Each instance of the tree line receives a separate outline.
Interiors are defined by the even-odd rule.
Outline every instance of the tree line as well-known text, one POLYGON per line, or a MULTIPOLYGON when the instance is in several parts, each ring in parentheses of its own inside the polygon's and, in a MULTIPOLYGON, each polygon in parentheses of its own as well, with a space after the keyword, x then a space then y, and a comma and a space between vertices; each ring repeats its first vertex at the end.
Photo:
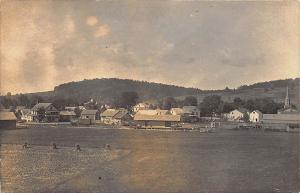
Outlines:
MULTIPOLYGON (((227 113, 235 109, 241 108, 245 108, 251 111, 255 110, 259 110, 263 113, 271 113, 269 114, 277 113, 278 109, 283 108, 283 103, 277 103, 273 100, 269 98, 263 98, 251 99, 245 100, 240 98, 236 98, 231 102, 226 102, 222 100, 221 96, 216 95, 212 95, 204 98, 202 102, 198 103, 197 98, 193 96, 187 96, 182 100, 176 99, 170 96, 158 101, 157 105, 152 108, 158 108, 168 110, 172 108, 187 106, 198 106, 201 112, 201 116, 211 116, 215 113, 216 114, 227 113)), ((54 97, 46 99, 38 95, 26 96, 28 95, 21 94, 13 96, 9 93, 5 96, 2 96, 0 101, 4 108, 14 108, 17 106, 24 106, 27 108, 31 108, 39 102, 51 102, 54 106, 60 110, 63 110, 65 106, 75 106, 82 105, 84 101, 79 101, 73 98, 66 98, 54 97)), ((131 110, 133 106, 139 102, 139 96, 137 92, 133 91, 125 91, 115 97, 110 105, 117 108, 125 108, 131 110)), ((97 104, 89 104, 89 108, 94 109, 99 109, 104 104, 99 103, 97 104)))

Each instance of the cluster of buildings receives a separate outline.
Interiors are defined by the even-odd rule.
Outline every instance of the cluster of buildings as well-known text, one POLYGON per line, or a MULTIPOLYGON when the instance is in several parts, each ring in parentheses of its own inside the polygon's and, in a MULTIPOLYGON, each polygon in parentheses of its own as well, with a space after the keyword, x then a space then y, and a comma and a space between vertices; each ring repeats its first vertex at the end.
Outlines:
POLYGON ((291 105, 289 95, 288 88, 287 88, 284 106, 283 108, 278 110, 277 114, 264 114, 258 110, 255 110, 251 112, 244 108, 236 109, 228 113, 223 115, 227 120, 232 121, 243 121, 245 116, 248 116, 250 122, 254 123, 269 124, 275 124, 279 125, 286 124, 300 124, 300 115, 299 111, 291 105))
MULTIPOLYGON (((174 126, 178 126, 181 122, 196 122, 204 118, 200 116, 200 109, 196 106, 184 106, 181 108, 172 108, 169 110, 153 109, 152 106, 147 103, 139 103, 134 106, 131 111, 121 108, 115 109, 105 105, 98 109, 95 106, 93 99, 82 106, 66 107, 60 111, 51 103, 37 103, 32 109, 27 109, 23 106, 17 106, 14 113, 4 109, 0 110, 0 127, 15 127, 16 121, 31 122, 70 122, 85 125, 95 124, 118 125, 133 125, 137 127, 150 128, 166 128, 174 126)), ((275 124, 279 125, 286 124, 299 124, 300 120, 300 113, 290 104, 289 94, 287 89, 284 108, 279 110, 277 114, 264 114, 258 110, 255 110, 251 112, 244 108, 236 109, 221 116, 228 121, 240 122, 245 121, 245 115, 249 121, 256 124, 275 124)), ((208 121, 212 121, 210 117, 208 121)))
MULTIPOLYGON (((134 106, 131 111, 121 108, 117 109, 111 108, 106 105, 101 107, 100 109, 90 108, 92 105, 86 103, 82 106, 66 107, 60 111, 51 103, 37 103, 32 109, 28 109, 23 106, 16 106, 15 113, 8 110, 2 110, 1 113, 7 115, 3 115, 3 119, 7 119, 8 116, 15 118, 10 118, 14 123, 11 127, 15 127, 16 121, 25 122, 40 122, 44 123, 55 122, 70 122, 85 125, 95 124, 118 125, 133 125, 137 127, 142 127, 161 128, 170 127, 174 125, 178 125, 178 123, 185 120, 192 121, 200 120, 200 110, 195 106, 185 106, 182 108, 173 108, 169 110, 153 109, 151 107, 148 103, 139 103, 134 106)), ((0 117, 1 120, 2 115, 0 117)))

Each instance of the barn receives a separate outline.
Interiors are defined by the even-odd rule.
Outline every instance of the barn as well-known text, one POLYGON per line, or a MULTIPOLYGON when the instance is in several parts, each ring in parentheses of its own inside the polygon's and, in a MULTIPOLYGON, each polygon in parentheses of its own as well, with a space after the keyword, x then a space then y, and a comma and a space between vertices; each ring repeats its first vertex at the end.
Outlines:
POLYGON ((0 114, 0 129, 15 129, 16 127, 16 123, 17 119, 14 113, 12 112, 5 112, 1 111, 0 114))

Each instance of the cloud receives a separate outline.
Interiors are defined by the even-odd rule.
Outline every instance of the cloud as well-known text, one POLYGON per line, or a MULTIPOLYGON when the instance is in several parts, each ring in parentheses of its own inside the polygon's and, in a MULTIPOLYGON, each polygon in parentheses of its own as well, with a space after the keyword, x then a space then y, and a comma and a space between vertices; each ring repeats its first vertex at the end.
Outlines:
POLYGON ((108 34, 110 30, 109 26, 105 24, 103 25, 98 26, 95 32, 94 33, 94 37, 99 38, 103 37, 107 35, 108 35, 108 34))
POLYGON ((94 26, 97 25, 98 21, 98 20, 96 16, 89 16, 88 18, 87 16, 86 23, 86 24, 90 26, 94 26))

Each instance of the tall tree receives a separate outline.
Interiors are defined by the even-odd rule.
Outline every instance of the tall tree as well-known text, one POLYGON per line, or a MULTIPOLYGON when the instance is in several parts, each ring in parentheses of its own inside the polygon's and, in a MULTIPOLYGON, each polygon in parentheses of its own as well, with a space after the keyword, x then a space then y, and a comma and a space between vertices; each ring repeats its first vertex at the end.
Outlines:
POLYGON ((221 100, 221 96, 215 95, 211 95, 213 96, 208 96, 204 98, 200 105, 201 114, 205 116, 212 116, 214 112, 215 113, 221 113, 223 109, 223 101, 221 100))
POLYGON ((197 98, 193 96, 189 96, 185 98, 183 102, 183 105, 186 106, 197 106, 198 104, 197 98))
POLYGON ((164 99, 163 104, 163 109, 168 110, 172 108, 177 107, 177 103, 175 99, 172 97, 168 97, 164 99))
POLYGON ((137 93, 137 92, 130 91, 128 92, 122 92, 120 97, 115 98, 115 102, 114 103, 116 107, 120 107, 125 108, 130 110, 132 106, 133 107, 136 104, 139 97, 137 93))

